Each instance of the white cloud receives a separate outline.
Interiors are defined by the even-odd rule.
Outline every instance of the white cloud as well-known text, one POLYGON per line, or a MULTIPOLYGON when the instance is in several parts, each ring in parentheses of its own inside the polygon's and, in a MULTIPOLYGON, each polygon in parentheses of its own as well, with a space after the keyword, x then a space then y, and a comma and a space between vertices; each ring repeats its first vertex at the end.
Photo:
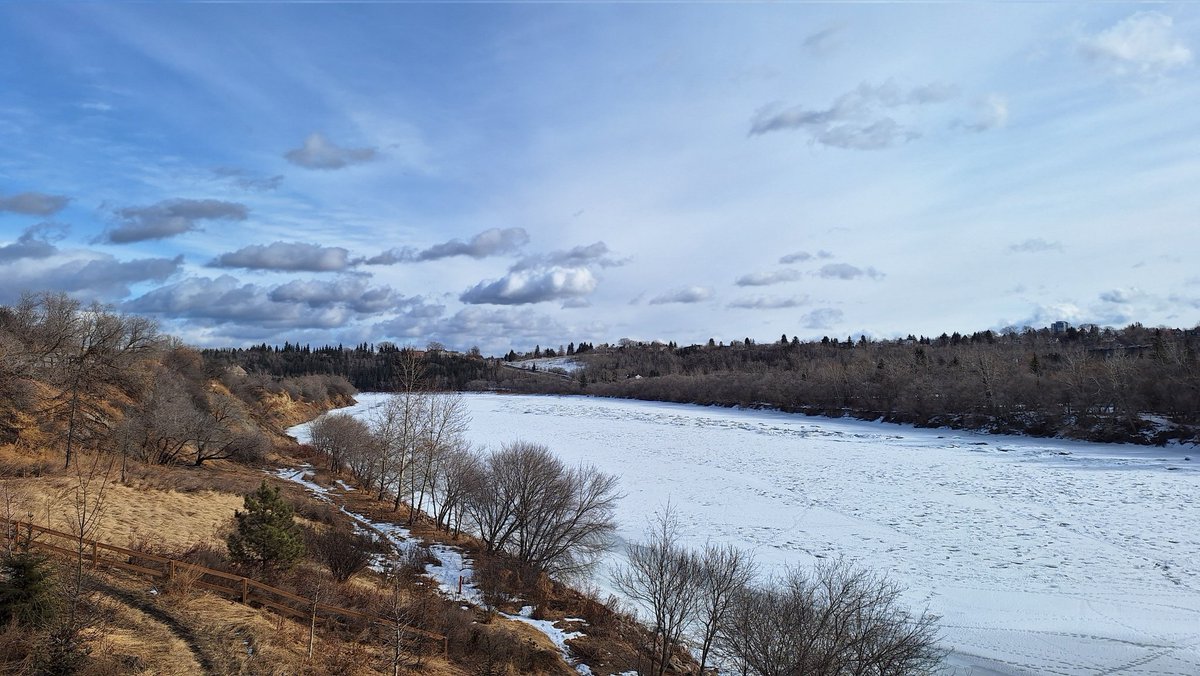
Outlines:
POLYGON ((1053 251, 1063 252, 1063 248, 1062 243, 1055 241, 1048 241, 1041 238, 1030 238, 1018 243, 1013 244, 1008 247, 1008 251, 1014 253, 1037 253, 1053 251))
POLYGON ((343 148, 337 145, 319 133, 312 133, 305 141, 302 147, 288 151, 284 156, 291 163, 308 169, 329 170, 338 169, 372 160, 377 156, 377 151, 373 148, 343 148))
POLYGON ((120 223, 106 232, 103 239, 110 243, 120 244, 162 239, 200 229, 200 222, 208 220, 245 221, 248 215, 248 209, 244 204, 213 199, 173 199, 142 207, 128 207, 117 210, 116 214, 120 223))
POLYGON ((424 250, 418 251, 411 247, 388 250, 365 261, 366 265, 389 265, 393 264, 430 261, 459 256, 463 256, 478 259, 515 251, 529 242, 529 235, 524 229, 519 227, 506 229, 492 228, 478 233, 467 242, 455 239, 434 245, 424 250))
POLYGON ((832 329, 843 320, 843 311, 832 308, 820 308, 807 313, 801 317, 801 323, 805 328, 812 329, 832 329))
POLYGON ((861 268, 845 263, 831 263, 823 266, 818 273, 821 278, 832 279, 850 280, 865 276, 872 279, 882 279, 885 275, 873 267, 861 268))
POLYGON ((132 285, 148 282, 162 282, 179 272, 183 264, 183 257, 165 258, 147 258, 122 261, 108 254, 89 251, 70 251, 48 256, 39 255, 16 258, 0 265, 0 303, 14 302, 23 291, 63 291, 84 299, 116 300, 129 296, 132 285))
POLYGON ((976 102, 974 119, 966 123, 965 127, 972 131, 981 132, 1006 127, 1009 117, 1009 108, 1007 99, 1001 95, 993 93, 981 100, 976 102))
POLYGON ((738 309, 784 309, 797 307, 808 304, 808 296, 800 296, 781 297, 773 296, 759 296, 737 299, 729 303, 727 307, 738 309))
POLYGON ((1192 50, 1175 34, 1172 17, 1156 11, 1142 11, 1125 18, 1107 29, 1081 39, 1080 48, 1083 54, 1090 59, 1106 66, 1119 75, 1160 75, 1189 65, 1192 60, 1192 50))
POLYGON ((814 142, 831 147, 860 150, 874 150, 883 149, 921 136, 918 132, 896 121, 889 112, 904 107, 916 107, 942 103, 958 95, 958 88, 952 85, 932 83, 906 90, 889 80, 878 86, 863 82, 856 88, 839 96, 827 109, 811 109, 800 105, 782 109, 777 106, 765 107, 754 116, 749 134, 753 136, 784 130, 802 130, 808 132, 814 142))
POLYGON ((756 273, 752 273, 741 276, 734 283, 739 286, 764 286, 777 284, 799 280, 803 274, 800 271, 792 269, 784 269, 775 271, 756 273))
POLYGON ((496 280, 482 282, 461 294, 460 301, 469 304, 522 305, 555 300, 563 300, 586 295, 594 291, 598 280, 589 268, 553 266, 545 269, 517 269, 496 280))
POLYGON ((27 215, 44 216, 49 216, 63 209, 71 199, 60 195, 53 195, 37 192, 25 192, 6 197, 0 196, 0 212, 10 212, 27 215))
POLYGON ((672 304, 689 304, 707 301, 713 297, 713 293, 711 289, 699 286, 691 286, 664 293, 655 297, 649 301, 649 305, 672 304))

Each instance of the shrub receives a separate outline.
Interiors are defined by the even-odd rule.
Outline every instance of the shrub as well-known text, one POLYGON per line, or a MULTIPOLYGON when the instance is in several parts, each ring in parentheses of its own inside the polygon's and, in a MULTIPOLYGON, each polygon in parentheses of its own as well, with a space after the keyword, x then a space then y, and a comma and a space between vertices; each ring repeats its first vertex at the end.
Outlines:
POLYGON ((56 610, 52 575, 45 557, 31 552, 18 552, 5 557, 0 565, 3 578, 0 582, 0 625, 13 621, 22 626, 44 626, 52 620, 56 610))
POLYGON ((329 569, 335 580, 345 582, 369 565, 374 555, 380 548, 373 538, 346 530, 327 528, 320 532, 313 533, 310 539, 312 551, 329 569))
POLYGON ((304 555, 304 545, 299 530, 294 521, 292 507, 280 497, 278 488, 272 487, 264 480, 255 492, 244 497, 245 511, 235 511, 236 530, 227 537, 227 543, 231 558, 240 563, 248 563, 275 568, 288 568, 304 555))

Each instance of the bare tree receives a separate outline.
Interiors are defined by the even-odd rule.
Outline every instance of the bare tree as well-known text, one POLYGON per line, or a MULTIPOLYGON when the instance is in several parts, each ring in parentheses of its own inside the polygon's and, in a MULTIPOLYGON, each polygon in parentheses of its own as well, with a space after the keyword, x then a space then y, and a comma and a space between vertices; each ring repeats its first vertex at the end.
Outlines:
POLYGON ((411 465, 414 461, 422 433, 422 425, 425 420, 424 412, 425 398, 417 391, 403 391, 391 395, 375 413, 370 423, 371 430, 377 440, 374 450, 378 453, 376 464, 379 476, 378 499, 383 501, 389 488, 394 491, 393 511, 397 511, 405 495, 405 484, 410 486, 410 494, 415 492, 416 479, 412 477, 411 465))
POLYGON ((70 578, 65 590, 67 599, 67 615, 64 623, 52 636, 52 651, 65 660, 78 653, 83 628, 80 607, 85 593, 85 556, 89 549, 87 542, 95 539, 104 516, 110 477, 115 465, 115 456, 93 454, 89 456, 73 456, 74 483, 67 491, 71 501, 72 510, 69 528, 73 537, 74 551, 70 578))
POLYGON ((261 459, 270 447, 270 440, 262 431, 245 420, 237 403, 230 397, 215 393, 206 393, 193 411, 191 440, 194 451, 194 465, 199 466, 210 460, 233 459, 243 461, 255 461, 261 459))
POLYGON ((104 418, 94 407, 90 394, 96 394, 103 385, 123 385, 140 376, 138 370, 131 367, 138 358, 150 354, 158 345, 157 328, 153 322, 145 318, 115 314, 105 307, 95 304, 83 310, 77 302, 63 295, 44 294, 32 300, 34 312, 39 314, 43 323, 36 332, 40 340, 35 348, 46 379, 59 389, 47 411, 65 417, 66 429, 64 448, 65 467, 69 468, 78 443, 86 434, 93 433, 104 418))
POLYGON ((480 459, 478 454, 460 440, 445 456, 439 467, 440 478, 437 484, 435 518, 437 526, 457 535, 461 528, 468 497, 479 488, 483 479, 480 459))
POLYGON ((704 674, 719 629, 729 613, 738 592, 750 583, 755 574, 756 566, 751 555, 731 545, 708 544, 700 555, 699 593, 697 602, 695 624, 701 646, 700 653, 700 673, 704 674))
POLYGON ((602 473, 592 467, 567 468, 544 445, 515 441, 488 456, 483 461, 482 479, 467 498, 466 509, 488 551, 506 551, 514 556, 528 572, 556 575, 570 575, 589 570, 599 554, 610 548, 615 527, 616 477, 602 473))
POLYGON ((653 622, 651 629, 654 640, 650 650, 650 665, 652 673, 661 676, 665 673, 674 647, 679 644, 688 625, 693 622, 701 603, 702 574, 703 566, 698 557, 679 542, 677 515, 668 504, 647 530, 646 543, 629 543, 627 550, 628 564, 614 573, 612 579, 616 588, 643 608, 648 611, 653 622))
POLYGON ((410 523, 414 513, 423 511, 426 495, 433 497, 440 474, 437 467, 446 457, 448 453, 460 443, 470 421, 469 415, 461 395, 457 393, 430 393, 422 396, 424 400, 419 412, 425 416, 419 427, 420 436, 413 450, 417 452, 410 466, 412 492, 410 496, 410 523))
POLYGON ((720 650, 747 673, 769 676, 808 674, 815 676, 865 675, 892 676, 932 672, 945 654, 937 646, 936 617, 923 613, 915 618, 898 605, 900 589, 885 578, 839 561, 819 565, 811 575, 794 570, 779 582, 742 588, 719 631, 720 650))
POLYGON ((330 413, 322 416, 312 423, 310 430, 312 445, 328 457, 330 470, 336 472, 347 468, 361 484, 370 490, 378 479, 378 453, 375 447, 376 441, 366 423, 350 415, 342 413, 330 413))

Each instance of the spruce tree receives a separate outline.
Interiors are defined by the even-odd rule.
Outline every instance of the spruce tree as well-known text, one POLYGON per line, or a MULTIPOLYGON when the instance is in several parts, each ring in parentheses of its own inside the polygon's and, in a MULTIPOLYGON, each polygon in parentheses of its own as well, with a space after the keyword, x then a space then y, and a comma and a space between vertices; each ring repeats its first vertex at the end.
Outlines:
POLYGON ((0 626, 13 621, 22 626, 45 626, 53 617, 56 611, 52 577, 45 557, 31 552, 18 552, 5 557, 0 565, 0 626))
POLYGON ((245 511, 235 511, 236 530, 228 536, 227 543, 230 554, 235 561, 275 568, 288 568, 304 554, 304 545, 300 532, 293 519, 293 508, 280 497, 278 488, 270 487, 265 480, 255 492, 244 497, 245 511))

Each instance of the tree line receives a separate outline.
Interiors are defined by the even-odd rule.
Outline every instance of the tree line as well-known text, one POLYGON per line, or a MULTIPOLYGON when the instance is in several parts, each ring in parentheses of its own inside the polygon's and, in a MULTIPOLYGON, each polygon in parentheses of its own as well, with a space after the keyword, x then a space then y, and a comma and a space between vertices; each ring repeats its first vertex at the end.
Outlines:
POLYGON ((478 352, 456 353, 441 349, 419 350, 410 346, 400 347, 388 342, 364 343, 350 347, 339 345, 324 345, 316 347, 285 342, 283 346, 258 345, 245 348, 203 349, 203 359, 215 368, 240 367, 248 372, 291 378, 318 375, 343 377, 360 391, 397 391, 403 389, 406 377, 406 365, 415 358, 423 363, 423 378, 427 385, 437 389, 456 390, 475 389, 481 383, 498 378, 499 360, 483 358, 478 352))
POLYGON ((1122 329, 1094 327, 973 332, 877 341, 863 336, 805 341, 783 335, 777 341, 757 342, 748 337, 693 345, 625 340, 597 345, 580 340, 554 350, 509 351, 500 359, 445 351, 398 348, 390 344, 311 348, 293 346, 204 351, 205 361, 274 376, 320 374, 343 375, 361 390, 394 391, 401 389, 405 361, 418 360, 424 365, 430 385, 440 389, 564 394, 575 393, 712 405, 763 406, 810 414, 845 415, 930 426, 944 426, 1102 441, 1149 443, 1196 440, 1200 423, 1200 329, 1147 328, 1135 323, 1122 329), (584 365, 570 380, 501 367, 505 364, 549 353, 568 354, 584 365))
POLYGON ((991 331, 878 341, 863 337, 803 342, 783 336, 777 342, 758 344, 748 338, 729 343, 674 347, 657 343, 631 343, 597 351, 584 358, 588 394, 704 404, 774 407, 788 411, 855 416, 928 426, 966 427, 1045 436, 1066 436, 1096 441, 1127 441, 1150 443, 1195 439, 1200 419, 1200 329, 1147 328, 1136 324, 1119 330, 1095 328, 1054 333, 1047 329, 996 333, 991 331))

